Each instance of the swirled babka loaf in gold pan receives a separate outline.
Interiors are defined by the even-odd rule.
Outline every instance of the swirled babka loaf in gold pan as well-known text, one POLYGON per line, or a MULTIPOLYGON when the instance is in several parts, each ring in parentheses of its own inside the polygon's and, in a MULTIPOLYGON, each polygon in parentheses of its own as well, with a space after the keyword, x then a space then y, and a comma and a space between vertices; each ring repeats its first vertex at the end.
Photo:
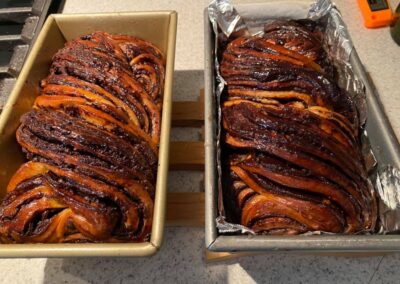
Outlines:
POLYGON ((335 70, 322 46, 322 35, 313 22, 277 21, 265 26, 265 34, 257 36, 242 36, 230 42, 223 53, 220 71, 227 84, 227 91, 222 98, 222 135, 225 145, 223 152, 224 190, 225 203, 237 222, 259 233, 268 234, 297 234, 313 231, 321 231, 335 233, 356 233, 373 229, 377 215, 376 203, 368 181, 368 177, 361 150, 360 128, 357 110, 348 93, 338 87, 335 70))
POLYGON ((66 43, 53 57, 49 76, 42 81, 40 94, 35 101, 33 109, 22 117, 16 136, 29 161, 21 166, 9 182, 6 195, 0 205, 0 239, 2 243, 69 242, 138 242, 148 240, 151 230, 157 168, 164 80, 164 69, 163 56, 157 47, 148 42, 131 36, 115 35, 102 32, 96 32, 66 43))

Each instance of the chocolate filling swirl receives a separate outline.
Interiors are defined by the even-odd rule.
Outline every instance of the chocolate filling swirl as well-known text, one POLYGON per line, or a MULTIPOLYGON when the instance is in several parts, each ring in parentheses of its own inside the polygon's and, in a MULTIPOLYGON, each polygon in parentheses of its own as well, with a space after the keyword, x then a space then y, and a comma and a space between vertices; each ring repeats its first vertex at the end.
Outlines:
POLYGON ((49 76, 41 82, 41 92, 34 104, 33 110, 23 116, 16 134, 17 140, 30 161, 21 166, 9 183, 6 196, 0 204, 0 239, 1 243, 72 242, 138 242, 148 240, 151 231, 157 170, 164 77, 163 57, 158 48, 146 41, 133 37, 96 32, 65 43, 65 48, 58 51, 53 58, 49 76))
POLYGON ((222 154, 224 200, 233 221, 253 229, 256 233, 271 234, 298 234, 310 231, 322 231, 336 233, 355 233, 373 229, 376 221, 376 203, 371 191, 361 149, 358 115, 353 101, 348 94, 337 85, 334 68, 322 46, 323 35, 315 24, 305 21, 277 21, 265 26, 265 33, 257 36, 243 36, 230 41, 222 55, 220 71, 227 84, 227 89, 222 98, 222 135, 224 142, 222 154))

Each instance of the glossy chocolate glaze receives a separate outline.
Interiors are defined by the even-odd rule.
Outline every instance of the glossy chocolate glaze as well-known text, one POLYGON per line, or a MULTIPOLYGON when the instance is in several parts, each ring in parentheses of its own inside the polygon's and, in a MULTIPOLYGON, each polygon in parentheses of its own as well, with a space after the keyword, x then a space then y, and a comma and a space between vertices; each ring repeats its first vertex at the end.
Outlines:
POLYGON ((269 234, 298 234, 310 231, 323 231, 337 233, 353 233, 373 229, 376 218, 376 204, 369 187, 367 174, 360 148, 359 125, 356 108, 348 94, 337 85, 335 70, 322 46, 323 35, 316 24, 308 21, 276 21, 266 26, 264 35, 239 37, 228 43, 222 55, 220 71, 228 86, 221 105, 222 119, 224 195, 226 204, 233 222, 239 222, 258 233, 269 234))

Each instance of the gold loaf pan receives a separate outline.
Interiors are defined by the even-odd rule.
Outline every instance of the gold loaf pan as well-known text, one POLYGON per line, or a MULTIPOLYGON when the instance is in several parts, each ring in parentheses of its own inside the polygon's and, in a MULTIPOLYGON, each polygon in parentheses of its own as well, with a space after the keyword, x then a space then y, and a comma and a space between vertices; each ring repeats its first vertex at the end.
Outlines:
POLYGON ((110 13, 98 14, 50 15, 42 29, 29 55, 16 84, 6 104, 0 117, 0 198, 4 197, 8 181, 25 160, 23 153, 15 138, 15 132, 18 126, 21 115, 30 110, 39 91, 39 81, 47 76, 53 55, 63 46, 66 41, 96 31, 103 31, 111 33, 131 35, 136 36, 153 43, 166 55, 166 68, 159 159, 156 187, 154 217, 150 241, 141 243, 117 243, 43 244, 0 244, 0 257, 61 257, 120 256, 146 256, 154 254, 160 247, 162 241, 165 217, 167 182, 169 155, 169 141, 171 117, 172 89, 175 50, 177 15, 175 11, 154 12, 110 13))

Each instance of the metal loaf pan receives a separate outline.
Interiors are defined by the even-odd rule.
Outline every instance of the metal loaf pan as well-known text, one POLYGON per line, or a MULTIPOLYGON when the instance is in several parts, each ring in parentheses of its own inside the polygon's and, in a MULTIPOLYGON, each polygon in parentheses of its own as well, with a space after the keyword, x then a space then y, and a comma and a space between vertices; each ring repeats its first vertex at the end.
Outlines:
MULTIPOLYGON (((400 235, 324 235, 300 236, 222 235, 218 233, 215 220, 218 214, 218 193, 216 159, 216 146, 217 132, 215 92, 216 80, 215 82, 214 47, 215 36, 208 16, 208 12, 205 8, 204 18, 205 24, 205 160, 205 198, 206 202, 205 225, 205 236, 206 246, 209 250, 222 252, 251 251, 330 252, 377 252, 400 251, 400 235)), ((400 169, 400 147, 380 101, 379 96, 366 75, 364 68, 355 50, 353 49, 350 60, 357 75, 363 80, 366 87, 368 108, 367 129, 372 148, 378 162, 378 170, 387 165, 392 165, 400 169)), ((245 20, 256 7, 249 5, 237 5, 238 12, 243 14, 245 20)), ((257 4, 257 10, 276 11, 276 5, 283 5, 280 3, 257 4)), ((293 9, 300 7, 293 2, 293 9)), ((292 5, 286 1, 284 5, 292 5)))
POLYGON ((123 13, 56 15, 50 15, 36 41, 0 117, 0 199, 5 195, 6 186, 10 178, 25 160, 23 153, 15 138, 15 132, 18 126, 21 115, 30 110, 39 91, 39 81, 47 76, 53 55, 63 46, 66 41, 98 30, 112 33, 134 35, 149 41, 159 47, 165 56, 166 69, 159 158, 155 198, 154 217, 150 241, 141 243, 53 244, 0 244, 0 257, 78 257, 101 256, 145 256, 154 254, 160 247, 163 235, 166 203, 167 180, 169 157, 169 143, 172 97, 172 85, 174 66, 177 15, 176 11, 163 11, 161 12, 145 12, 123 13))

